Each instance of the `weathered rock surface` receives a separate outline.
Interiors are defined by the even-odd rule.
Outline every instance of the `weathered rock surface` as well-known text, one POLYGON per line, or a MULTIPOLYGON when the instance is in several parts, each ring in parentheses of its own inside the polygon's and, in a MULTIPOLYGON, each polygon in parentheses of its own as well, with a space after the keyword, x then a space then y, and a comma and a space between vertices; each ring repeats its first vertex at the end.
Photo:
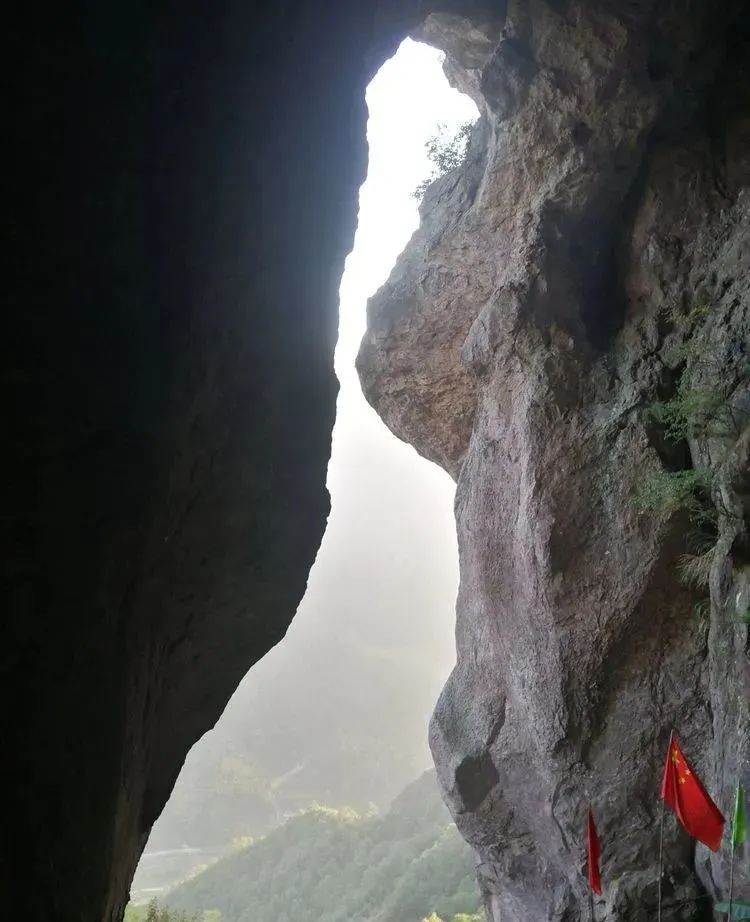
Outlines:
MULTIPOLYGON (((479 878, 492 921, 577 919, 586 913, 584 814, 592 799, 604 847, 605 894, 597 917, 636 920, 655 916, 659 777, 670 728, 674 727, 727 816, 738 774, 750 788, 750 650, 747 627, 731 619, 748 608, 750 582, 748 458, 750 314, 750 82, 750 17, 745 3, 563 2, 512 2, 494 18, 431 15, 420 34, 447 51, 446 73, 478 102, 481 113, 464 166, 437 181, 426 193, 419 228, 385 286, 372 299, 358 364, 365 394, 393 431, 457 477, 456 509, 461 575, 457 614, 457 664, 436 707, 430 735, 441 786, 458 826, 480 856, 479 878), (708 589, 685 588, 675 566, 694 528, 679 510, 642 511, 634 500, 653 471, 687 469, 709 467, 718 524, 708 589), (731 424, 670 445, 648 407, 675 392, 678 380, 695 387, 717 387, 731 424)), ((665 919, 710 913, 708 896, 727 895, 727 856, 692 845, 670 816, 666 823, 665 919)), ((747 852, 738 863, 735 880, 739 889, 750 886, 747 852)))
MULTIPOLYGON (((61 15, 25 6, 6 25, 6 64, 13 90, 6 146, 8 265, 6 385, 13 400, 5 442, 11 465, 6 506, 6 604, 2 670, 6 707, 2 769, 6 804, 0 882, 5 911, 35 921, 109 922, 120 918, 137 858, 191 743, 213 723, 245 670, 282 636, 301 594, 328 512, 325 478, 335 394, 332 358, 337 280, 350 244, 364 163, 365 85, 381 61, 412 27, 449 50, 448 72, 485 112, 465 170, 442 180, 426 198, 423 228, 375 305, 362 367, 368 393, 394 429, 460 478, 457 508, 462 559, 458 665, 437 712, 432 736, 442 783, 462 830, 483 858, 481 879, 495 918, 578 914, 582 789, 598 799, 609 875, 608 910, 637 918, 653 900, 654 778, 668 726, 677 723, 725 807, 735 769, 747 770, 747 631, 726 621, 726 600, 741 608, 749 596, 743 521, 748 495, 746 442, 695 441, 692 456, 711 459, 726 509, 711 574, 712 612, 708 626, 691 622, 692 596, 675 582, 672 562, 684 544, 683 521, 638 515, 628 500, 644 471, 673 462, 644 408, 676 375, 666 351, 675 334, 662 307, 711 299, 712 314, 701 335, 721 359, 721 379, 740 408, 741 353, 746 348, 747 88, 745 5, 585 1, 361 2, 95 4, 86 0, 61 15)), ((670 831, 669 860, 680 893, 697 892, 690 847, 670 831)), ((726 867, 698 858, 701 886, 723 888, 726 867)))
POLYGON ((312 0, 266 5, 234 0, 96 3, 85 0, 65 9, 20 7, 5 18, 5 64, 12 95, 6 107, 6 383, 13 404, 3 444, 11 459, 4 516, 7 546, 2 671, 5 711, 2 764, 5 803, 0 888, 5 915, 40 922, 107 922, 121 918, 135 864, 191 744, 214 723, 242 676, 284 633, 303 591, 329 513, 325 483, 336 390, 332 361, 338 283, 355 225, 357 192, 366 166, 364 89, 373 72, 416 20, 418 3, 328 4, 312 0))

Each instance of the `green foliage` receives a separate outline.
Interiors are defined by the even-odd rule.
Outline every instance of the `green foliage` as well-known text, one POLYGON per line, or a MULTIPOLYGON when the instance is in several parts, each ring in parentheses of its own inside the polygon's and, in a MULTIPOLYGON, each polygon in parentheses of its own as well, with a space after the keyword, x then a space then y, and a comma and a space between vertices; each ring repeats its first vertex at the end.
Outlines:
MULTIPOLYGON (((669 400, 656 402, 650 407, 653 417, 664 426, 666 437, 675 443, 690 437, 739 435, 744 421, 737 418, 731 405, 728 387, 714 384, 690 385, 697 375, 704 381, 721 381, 723 370, 716 356, 711 353, 701 332, 702 325, 711 313, 710 305, 698 304, 686 314, 671 313, 670 318, 676 328, 684 332, 685 338, 668 352, 667 359, 675 365, 684 364, 674 395, 669 400)), ((744 380, 750 377, 750 366, 738 369, 740 378, 744 380)))
POLYGON ((241 756, 227 756, 222 759, 219 766, 218 781, 218 790, 231 795, 253 795, 261 799, 268 799, 268 782, 250 755, 241 756))
POLYGON ((231 840, 230 847, 236 851, 241 850, 253 844, 254 839, 250 836, 236 836, 231 840))
POLYGON ((750 610, 736 612, 733 620, 737 623, 746 624, 750 624, 750 610))
POLYGON ((291 818, 282 826, 240 851, 229 855, 172 891, 166 902, 172 909, 187 912, 220 911, 223 922, 256 922, 263 919, 288 922, 419 922, 431 913, 446 921, 462 914, 472 917, 479 909, 472 854, 455 829, 437 793, 434 775, 430 772, 404 792, 385 816, 360 816, 354 812, 317 806, 291 818))
POLYGON ((685 320, 691 327, 701 323, 709 317, 711 313, 711 306, 708 304, 698 304, 693 306, 686 316, 685 320))
POLYGON ((445 134, 445 125, 438 125, 438 132, 429 139, 426 144, 427 155, 441 176, 460 165, 465 158, 466 150, 471 134, 472 122, 466 122, 459 126, 454 135, 448 138, 445 134))
POLYGON ((711 306, 706 304, 699 304, 692 307, 686 314, 678 309, 667 310, 667 319, 672 323, 676 330, 681 331, 685 337, 682 341, 670 349, 666 357, 672 364, 676 365, 694 360, 698 357, 699 349, 699 337, 694 335, 703 323, 711 315, 711 306))
POLYGON ((220 912, 216 910, 191 915, 184 912, 174 911, 160 905, 156 899, 152 899, 147 905, 127 905, 123 922, 222 922, 220 912))
POLYGON ((414 198, 421 200, 426 190, 435 180, 461 165, 465 159, 473 125, 471 121, 459 126, 458 130, 452 135, 447 134, 446 126, 442 123, 437 126, 436 133, 426 142, 425 149, 432 166, 431 174, 418 185, 412 194, 414 198))
POLYGON ((699 303, 694 305, 686 314, 681 309, 676 307, 667 310, 667 315, 669 320, 676 328, 690 331, 697 326, 703 323, 711 314, 711 304, 699 303))
POLYGON ((673 472, 663 471, 650 473, 645 479, 636 497, 636 503, 641 510, 665 514, 671 514, 680 510, 686 511, 694 522, 701 524, 712 521, 714 516, 710 504, 710 495, 711 479, 707 471, 698 469, 690 469, 673 472))
POLYGON ((151 835, 149 852, 180 848, 183 843, 206 850, 201 853, 174 854, 140 863, 133 891, 143 899, 184 879, 194 865, 210 862, 237 836, 260 837, 317 799, 334 806, 352 805, 359 813, 366 813, 371 800, 381 809, 430 763, 423 731, 448 664, 448 645, 433 637, 425 655, 426 595, 407 626, 391 611, 383 618, 377 599, 358 601, 357 631, 343 613, 351 591, 341 581, 329 591, 333 602, 313 635, 303 642, 292 640, 253 670, 240 687, 217 728, 193 748, 169 802, 151 835))
MULTIPOLYGON (((153 899, 145 906, 128 906, 125 911, 124 922, 205 922, 210 921, 203 914, 189 914, 183 911, 175 911, 159 905, 157 899, 153 899)), ((214 916, 211 922, 221 922, 220 917, 214 916)))
POLYGON ((678 387, 677 393, 670 400, 653 403, 650 409, 654 418, 664 426, 666 437, 675 443, 689 437, 704 436, 711 433, 712 426, 717 426, 726 414, 726 394, 718 387, 708 387, 686 388, 678 387))
MULTIPOLYGON (((650 406, 651 415, 663 426, 666 438, 673 442, 714 437, 736 439, 735 449, 748 435, 747 412, 732 405, 729 384, 689 386, 690 381, 722 381, 722 369, 716 355, 709 349, 701 328, 712 312, 709 305, 697 304, 687 314, 674 310, 669 317, 677 332, 682 332, 684 338, 666 357, 675 365, 684 364, 674 395, 669 400, 656 402, 650 406)), ((709 473, 698 469, 651 474, 638 492, 637 503, 643 509, 669 514, 680 509, 685 510, 699 527, 700 546, 680 557, 678 567, 680 581, 691 589, 708 587, 716 550, 719 516, 737 519, 736 514, 723 503, 720 489, 713 490, 709 473)), ((703 621, 710 611, 710 599, 704 599, 695 606, 696 617, 703 621)), ((730 455, 730 448, 725 445, 720 458, 716 458, 716 447, 712 451, 715 469, 719 470, 730 455)), ((750 366, 746 363, 736 370, 742 382, 750 378, 750 366)), ((733 619, 737 623, 750 623, 749 613, 737 613, 733 619)))
POLYGON ((713 382, 721 379, 721 369, 716 357, 706 347, 705 337, 701 335, 703 324, 711 315, 711 305, 699 304, 692 307, 688 314, 672 311, 669 318, 678 331, 682 331, 685 338, 668 352, 667 359, 675 365, 684 364, 674 395, 668 400, 655 402, 650 408, 653 417, 663 425, 668 439, 677 442, 689 437, 703 437, 709 435, 722 435, 739 431, 729 403, 729 395, 726 389, 713 384, 691 385, 696 379, 696 373, 701 371, 700 378, 713 382))

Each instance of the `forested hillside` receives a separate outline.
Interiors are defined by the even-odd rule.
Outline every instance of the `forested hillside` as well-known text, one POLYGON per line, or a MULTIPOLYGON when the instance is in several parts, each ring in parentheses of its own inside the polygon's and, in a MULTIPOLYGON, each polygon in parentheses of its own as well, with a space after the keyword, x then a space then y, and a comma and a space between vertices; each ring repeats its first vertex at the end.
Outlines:
POLYGON ((403 788, 430 764, 426 741, 426 724, 446 669, 444 658, 438 662, 402 629, 400 638, 371 636, 367 643, 342 626, 329 634, 321 625, 316 634, 300 630, 247 676, 216 729, 191 752, 169 804, 152 835, 148 851, 188 846, 226 846, 234 836, 260 836, 281 823, 285 817, 318 802, 366 811, 371 802, 384 809, 403 788))
POLYGON ((408 787, 385 815, 362 816, 351 810, 315 807, 293 818, 266 837, 225 858, 174 890, 164 901, 171 910, 199 915, 208 910, 219 911, 221 922, 347 922, 418 922, 434 912, 443 920, 452 920, 456 915, 477 913, 479 900, 472 854, 455 829, 437 793, 434 775, 431 771, 408 787))
MULTIPOLYGON (((438 552, 425 557, 399 553, 383 538, 376 552, 372 542, 392 533, 380 521, 386 514, 370 508, 360 518, 367 523, 368 541, 337 537, 336 523, 348 513, 344 506, 333 517, 302 608, 286 639, 257 664, 241 684, 220 721, 190 752, 169 802, 152 832, 147 853, 187 846, 200 849, 223 848, 236 836, 261 836, 313 802, 365 812, 371 802, 384 810, 403 788, 431 764, 426 738, 428 718, 453 662, 452 615, 455 561, 440 560, 442 582, 430 573, 438 552), (362 592, 376 559, 380 590, 362 592)), ((398 496, 382 506, 399 511, 399 528, 405 535, 416 532, 407 497, 398 496)))

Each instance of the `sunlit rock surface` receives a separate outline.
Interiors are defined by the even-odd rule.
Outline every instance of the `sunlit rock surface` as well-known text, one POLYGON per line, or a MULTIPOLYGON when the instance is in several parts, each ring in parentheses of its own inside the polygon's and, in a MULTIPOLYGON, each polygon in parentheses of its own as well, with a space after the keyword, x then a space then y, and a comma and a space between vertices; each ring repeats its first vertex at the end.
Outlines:
MULTIPOLYGON (((748 462, 750 205, 750 15, 742 3, 534 2, 518 1, 491 18, 431 15, 420 33, 447 52, 446 74, 477 101, 481 112, 464 166, 437 181, 425 196, 420 227, 384 287, 372 298, 358 365, 366 396, 394 432, 455 475, 461 585, 457 610, 458 663, 436 707, 430 739, 445 799, 480 860, 479 877, 492 922, 577 919, 586 915, 584 816, 591 799, 602 839, 605 894, 597 909, 600 919, 646 919, 655 916, 659 777, 669 732, 673 726, 727 816, 738 774, 750 788, 750 665, 747 627, 732 618, 748 608, 750 560, 746 526, 750 503, 748 462), (710 467, 720 516, 709 587, 682 586, 675 566, 695 529, 682 513, 641 512, 634 499, 652 472, 688 468, 692 464, 710 467), (671 396, 683 371, 683 384, 718 387, 732 425, 673 447, 648 410, 651 402, 671 396)), ((717 857, 690 843, 670 816, 666 824, 665 919, 692 917, 698 897, 727 896, 727 850, 717 857)), ((748 855, 737 863, 735 885, 749 886, 748 855)))

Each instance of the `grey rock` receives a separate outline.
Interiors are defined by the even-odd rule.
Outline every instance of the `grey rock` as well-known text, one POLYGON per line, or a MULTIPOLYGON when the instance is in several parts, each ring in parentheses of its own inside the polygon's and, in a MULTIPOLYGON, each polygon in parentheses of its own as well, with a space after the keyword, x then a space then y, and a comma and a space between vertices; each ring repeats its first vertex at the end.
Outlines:
MULTIPOLYGON (((17 7, 6 18, 6 196, 5 394, 10 397, 3 443, 9 462, 3 511, 6 591, 0 660, 5 706, 2 771, 5 798, 0 890, 6 915, 36 922, 112 922, 122 917, 135 864, 190 747, 218 718, 245 671, 282 638, 301 597, 330 509, 325 483, 337 386, 333 369, 338 284, 355 227, 357 192, 366 170, 366 87, 374 72, 427 10, 416 2, 333 4, 310 0, 279 4, 232 2, 98 3, 82 0, 60 17, 51 7, 17 7)), ((487 3, 439 4, 478 11, 487 3)))
MULTIPOLYGON (((465 166, 440 179, 425 195, 421 225, 383 288, 371 300, 358 365, 365 394, 392 431, 454 475, 461 579, 457 610, 457 665, 437 704, 429 735, 442 790, 462 834, 477 850, 480 882, 491 922, 586 918, 584 813, 592 800, 602 840, 605 893, 597 907, 598 919, 652 919, 656 904, 660 775, 670 729, 675 728, 720 807, 728 814, 738 774, 750 781, 748 629, 730 619, 748 592, 746 427, 750 245, 746 136, 748 51, 736 38, 748 30, 748 12, 735 4, 695 4, 689 16, 679 3, 571 3, 511 3, 494 51, 468 30, 469 53, 445 22, 428 36, 447 51, 446 69, 458 85, 482 96, 481 116, 465 166), (709 301, 701 344, 741 424, 732 436, 697 438, 680 452, 666 443, 648 408, 673 387, 682 368, 671 358, 683 336, 680 318, 709 301), (649 472, 686 467, 691 463, 712 468, 720 523, 710 582, 710 615, 693 613, 702 593, 680 584, 675 564, 688 547, 690 524, 681 513, 642 513, 634 500, 649 472)), ((689 842, 670 815, 665 823, 665 919, 688 918, 701 897, 727 894, 727 860, 689 842)), ((700 385, 706 361, 694 360, 685 368, 686 381, 700 385)), ((736 882, 747 887, 747 854, 738 863, 736 882)))

